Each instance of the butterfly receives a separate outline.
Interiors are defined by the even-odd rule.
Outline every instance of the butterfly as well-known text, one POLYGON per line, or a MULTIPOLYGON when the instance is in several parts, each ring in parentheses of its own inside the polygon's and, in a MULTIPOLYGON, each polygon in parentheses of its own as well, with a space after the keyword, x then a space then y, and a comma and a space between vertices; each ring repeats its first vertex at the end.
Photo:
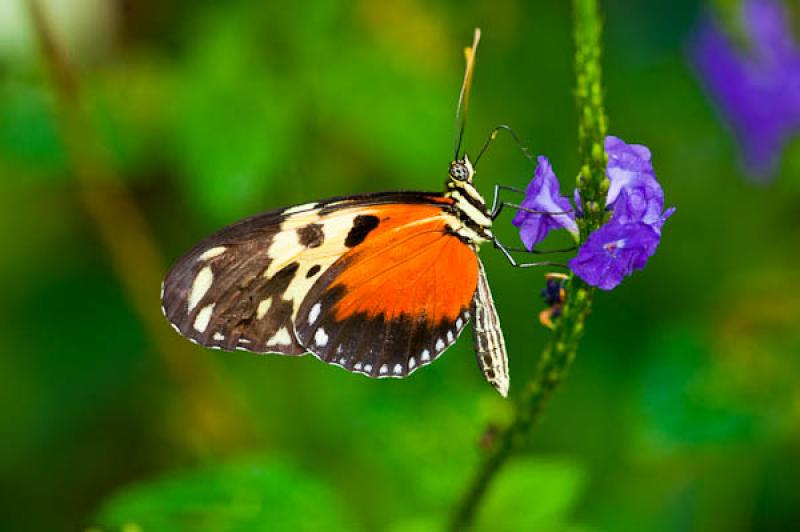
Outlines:
MULTIPOLYGON (((445 192, 386 192, 333 198, 266 212, 239 221, 202 240, 174 264, 163 283, 161 300, 164 314, 177 332, 200 345, 218 349, 299 355, 309 352, 327 363, 374 378, 405 377, 440 357, 457 339, 471 319, 476 361, 488 381, 504 397, 508 394, 509 376, 505 343, 486 274, 477 252, 481 244, 495 240, 491 229, 493 215, 473 183, 475 171, 468 155, 458 156, 464 128, 462 120, 454 161, 450 163, 445 192)), ((472 47, 466 49, 467 67, 457 109, 466 108, 479 33, 477 29, 472 47)))

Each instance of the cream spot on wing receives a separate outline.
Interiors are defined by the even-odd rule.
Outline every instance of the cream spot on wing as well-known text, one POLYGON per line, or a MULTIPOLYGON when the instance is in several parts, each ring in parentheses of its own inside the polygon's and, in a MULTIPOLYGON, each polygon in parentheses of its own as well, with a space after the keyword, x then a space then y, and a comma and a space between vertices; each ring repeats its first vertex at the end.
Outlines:
POLYGON ((215 304, 213 303, 203 308, 197 313, 193 326, 197 331, 201 332, 201 333, 205 331, 211 318, 215 304))
POLYGON ((346 363, 347 359, 345 357, 341 357, 339 360, 339 362, 343 367, 346 363))
POLYGON ((218 332, 215 332, 213 336, 213 339, 217 341, 223 341, 225 338, 226 337, 222 334, 218 332))
POLYGON ((445 345, 444 341, 440 338, 436 341, 435 348, 437 352, 442 350, 443 348, 444 350, 445 345))
POLYGON ((463 321, 461 317, 459 317, 456 321, 456 327, 459 329, 461 329, 463 325, 463 321))
POLYGON ((327 344, 328 336, 324 329, 322 328, 316 330, 314 337, 315 343, 323 348, 327 344))
POLYGON ((208 260, 215 257, 220 255, 225 252, 227 248, 224 246, 220 246, 211 248, 206 251, 198 257, 198 260, 203 261, 208 260))
POLYGON ((271 306, 272 301, 271 296, 265 299, 260 302, 258 306, 256 315, 257 319, 262 319, 268 312, 271 306))
POLYGON ((320 303, 316 303, 311 309, 308 316, 308 324, 310 325, 314 323, 317 319, 319 316, 321 309, 321 305, 320 303))
POLYGON ((389 369, 387 364, 383 364, 380 368, 379 372, 381 375, 388 374, 388 371, 389 369))
MULTIPOLYGON (((263 275, 270 278, 292 261, 302 264, 298 272, 306 271, 306 266, 312 265, 319 266, 320 272, 326 271, 348 249, 344 244, 356 212, 337 213, 321 218, 316 210, 301 212, 299 210, 283 221, 279 231, 274 237, 266 254, 272 260, 263 275), (304 246, 300 243, 297 230, 311 224, 321 224, 324 237, 324 244, 315 248, 304 246)), ((293 302, 292 318, 296 319, 300 304, 319 276, 307 277, 299 272, 290 282, 286 290, 282 295, 282 299, 293 302)))
POLYGON ((210 266, 207 266, 201 269, 195 278, 191 287, 188 302, 188 308, 187 312, 191 312, 197 305, 210 288, 213 282, 213 274, 210 266))
POLYGON ((408 364, 409 369, 414 369, 412 368, 416 367, 416 360, 414 357, 410 357, 408 364))
MULTIPOLYGON (((282 221, 279 232, 275 234, 266 254, 271 261, 262 276, 270 278, 293 261, 299 263, 300 267, 280 298, 292 302, 292 319, 297 320, 300 305, 319 276, 306 277, 305 273, 312 265, 320 267, 319 271, 324 272, 349 249, 344 243, 349 232, 352 228, 354 218, 359 215, 371 214, 373 210, 362 208, 350 208, 349 202, 343 201, 332 205, 341 205, 340 210, 321 217, 318 210, 319 204, 308 204, 287 209, 282 213, 288 216, 282 221), (300 243, 297 230, 311 224, 321 224, 324 237, 324 244, 315 248, 304 246, 300 243)), ((312 319, 310 312, 308 318, 309 323, 319 323, 319 316, 312 319)))
POLYGON ((354 370, 361 370, 362 368, 362 363, 360 362, 356 362, 353 367, 354 370))
POLYGON ((292 339, 287 328, 282 326, 270 339, 267 343, 270 345, 292 345, 292 339))
POLYGON ((267 251, 267 256, 271 259, 273 259, 264 273, 264 277, 271 278, 289 263, 305 248, 300 245, 296 230, 287 230, 285 222, 281 227, 281 231, 275 235, 267 251))
POLYGON ((401 374, 403 369, 403 368, 401 364, 398 363, 394 366, 393 370, 394 374, 401 374))
POLYGON ((286 209, 281 213, 284 215, 289 215, 305 211, 314 209, 317 204, 312 202, 313 203, 308 203, 295 206, 286 209))
POLYGON ((250 344, 251 342, 251 340, 246 338, 240 338, 238 341, 239 344, 250 344))
POLYGON ((368 363, 364 365, 364 368, 363 368, 366 373, 371 373, 373 367, 372 364, 368 363))
POLYGON ((430 353, 428 349, 426 349, 422 351, 421 355, 421 359, 423 362, 427 362, 430 361, 430 353))
POLYGON ((454 339, 454 336, 452 331, 448 331, 447 334, 447 339, 448 343, 453 343, 454 339))

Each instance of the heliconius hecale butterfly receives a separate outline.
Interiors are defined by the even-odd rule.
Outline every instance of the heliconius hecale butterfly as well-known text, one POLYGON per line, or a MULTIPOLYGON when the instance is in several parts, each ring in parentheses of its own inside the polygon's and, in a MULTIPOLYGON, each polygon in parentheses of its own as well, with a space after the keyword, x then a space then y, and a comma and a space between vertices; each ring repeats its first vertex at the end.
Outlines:
MULTIPOLYGON (((504 396, 508 395, 509 379, 505 344, 486 276, 477 254, 480 244, 495 240, 491 230, 493 216, 473 184, 474 169, 467 155, 459 156, 464 117, 457 137, 455 161, 450 164, 445 193, 392 192, 340 197, 266 212, 237 222, 202 240, 173 266, 162 286, 163 313, 180 334, 199 344, 220 349, 297 355, 309 352, 324 361, 373 378, 393 377, 401 378, 432 362, 454 343, 471 318, 474 346, 480 367, 487 379, 504 396)), ((474 62, 474 53, 481 33, 476 29, 473 45, 466 50, 467 66, 458 107, 465 115, 474 62)))

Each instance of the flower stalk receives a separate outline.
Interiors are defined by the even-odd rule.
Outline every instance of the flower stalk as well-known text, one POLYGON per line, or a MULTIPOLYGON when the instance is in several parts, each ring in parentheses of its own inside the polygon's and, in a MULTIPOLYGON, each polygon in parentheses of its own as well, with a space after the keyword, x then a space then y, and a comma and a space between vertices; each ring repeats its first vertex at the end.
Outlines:
MULTIPOLYGON (((499 433, 495 444, 483 458, 457 507, 450 523, 450 530, 461 531, 470 527, 492 482, 510 457, 519 449, 540 417, 550 397, 567 374, 574 360, 579 342, 583 334, 586 319, 590 313, 594 288, 571 274, 565 284, 566 298, 559 318, 554 322, 552 335, 544 350, 536 373, 524 386, 517 401, 513 420, 499 433)), ((597 0, 573 0, 575 42, 576 82, 576 102, 578 113, 579 154, 581 163, 577 183, 584 216, 577 217, 580 244, 585 242, 590 234, 601 226, 606 218, 605 203, 609 182, 606 176, 607 157, 604 148, 607 126, 607 119, 604 110, 600 44, 602 29, 597 0)))
POLYGON ((603 97, 600 42, 602 27, 598 13, 597 0, 574 0, 576 63, 576 101, 578 113, 578 140, 581 165, 577 183, 585 215, 578 220, 582 242, 604 222, 605 202, 609 184, 606 174, 607 158, 604 147, 608 127, 603 102, 603 97))

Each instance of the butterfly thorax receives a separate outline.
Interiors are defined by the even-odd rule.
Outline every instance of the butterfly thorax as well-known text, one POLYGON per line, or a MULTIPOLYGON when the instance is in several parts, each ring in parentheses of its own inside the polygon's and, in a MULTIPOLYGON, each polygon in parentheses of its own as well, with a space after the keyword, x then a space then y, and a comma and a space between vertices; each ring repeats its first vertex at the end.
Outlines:
POLYGON ((454 213, 459 222, 451 229, 463 239, 469 242, 474 247, 478 247, 481 243, 494 239, 491 230, 492 220, 483 198, 473 184, 472 179, 475 172, 466 154, 463 160, 458 160, 451 163, 446 188, 445 196, 453 201, 454 213))

